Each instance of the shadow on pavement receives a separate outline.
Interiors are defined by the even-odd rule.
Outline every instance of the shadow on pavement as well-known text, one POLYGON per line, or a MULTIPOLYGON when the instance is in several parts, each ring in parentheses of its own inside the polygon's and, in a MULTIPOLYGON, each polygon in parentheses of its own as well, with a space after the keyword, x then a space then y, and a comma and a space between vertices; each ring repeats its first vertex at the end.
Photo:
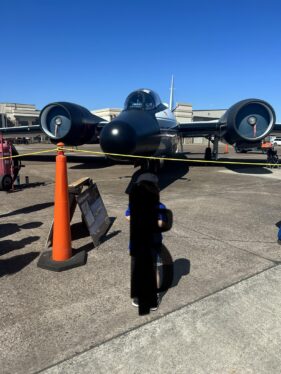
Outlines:
POLYGON ((255 175, 268 174, 272 174, 272 171, 269 169, 265 167, 257 166, 252 166, 246 165, 248 166, 238 165, 226 165, 225 167, 230 170, 238 173, 245 174, 251 174, 255 175))
MULTIPOLYGON (((88 252, 95 248, 94 244, 92 241, 88 243, 77 249, 73 249, 73 253, 76 254, 80 252, 84 251, 88 252)), ((121 232, 121 230, 117 230, 101 238, 100 243, 101 244, 111 239, 117 235, 121 232)), ((89 232, 87 235, 89 236, 89 232)))
MULTIPOLYGON (((71 225, 71 236, 73 241, 87 237, 91 238, 90 237, 90 234, 85 222, 78 222, 76 223, 71 225)), ((110 217, 109 216, 110 224, 106 232, 100 239, 100 244, 101 244, 111 239, 120 233, 121 233, 121 230, 117 230, 113 231, 110 233, 108 233, 116 219, 116 217, 110 217)), ((93 242, 91 242, 77 249, 74 249, 74 252, 77 253, 84 251, 88 252, 94 248, 94 246, 93 242)))
MULTIPOLYGON (((109 159, 103 156, 94 156, 96 155, 88 156, 90 155, 85 156, 80 154, 81 155, 75 154, 77 155, 69 155, 68 153, 66 154, 67 158, 67 162, 70 163, 75 163, 79 165, 77 165, 71 166, 70 169, 95 169, 108 167, 113 165, 113 162, 109 159)), ((43 155, 39 155, 25 156, 21 157, 21 160, 31 161, 48 162, 55 162, 56 160, 55 155, 51 155, 41 154, 43 155)))
POLYGON ((173 287, 177 286, 179 282, 182 277, 189 274, 190 272, 190 260, 184 258, 180 258, 175 260, 173 265, 174 267, 174 274, 173 281, 171 285, 171 287, 173 287))
POLYGON ((18 250, 24 248, 25 246, 30 244, 40 239, 40 237, 38 236, 30 236, 23 239, 16 241, 10 240, 6 240, 0 241, 0 255, 3 255, 8 253, 14 250, 18 250))
POLYGON ((279 221, 274 225, 279 228, 281 227, 281 220, 279 221))
POLYGON ((26 254, 20 255, 18 255, 8 259, 0 260, 0 277, 7 275, 13 274, 18 272, 31 263, 35 258, 39 256, 39 252, 31 252, 26 254))
POLYGON ((162 280, 161 285, 158 291, 162 294, 161 297, 162 298, 168 290, 170 288, 177 286, 179 282, 182 277, 189 274, 191 265, 189 260, 184 258, 180 258, 173 261, 172 257, 166 246, 162 244, 162 251, 161 255, 162 265, 159 266, 159 273, 162 274, 162 280))
POLYGON ((54 154, 49 154, 51 155, 45 154, 41 154, 36 155, 32 155, 28 156, 21 155, 20 158, 22 160, 30 161, 55 162, 55 159, 56 155, 54 154))
POLYGON ((72 241, 81 239, 86 237, 89 236, 89 232, 86 226, 83 222, 78 222, 71 225, 71 235, 72 241))
MULTIPOLYGON (((79 162, 79 164, 71 166, 70 169, 76 170, 91 169, 95 169, 106 168, 111 166, 114 165, 113 161, 104 157, 98 157, 94 156, 90 157, 88 156, 80 157, 79 160, 72 159, 72 157, 71 156, 67 156, 67 160, 68 162, 77 163, 79 162)), ((75 156, 78 157, 80 156, 75 156)))
POLYGON ((0 215, 0 218, 21 214, 26 214, 30 213, 47 208, 54 205, 54 203, 52 202, 48 202, 46 203, 42 203, 33 205, 23 208, 18 209, 14 211, 0 215))
MULTIPOLYGON (((189 171, 189 166, 187 162, 181 162, 180 160, 188 160, 185 156, 181 154, 176 156, 179 160, 180 161, 166 161, 158 174, 160 191, 161 191, 177 180, 180 179, 189 181, 189 178, 184 177, 189 171)), ((139 168, 137 168, 132 176, 125 176, 118 178, 121 179, 126 178, 130 179, 125 191, 126 194, 129 194, 133 185, 137 179, 144 171, 139 168)))
MULTIPOLYGON (((86 224, 83 220, 83 216, 81 222, 77 222, 71 225, 71 232, 72 240, 76 240, 84 238, 91 235, 90 234, 86 224)), ((114 233, 112 233, 108 235, 107 234, 111 228, 116 219, 116 217, 109 217, 110 223, 110 224, 106 232, 103 236, 100 241, 102 243, 108 240, 112 237, 118 234, 122 231, 120 230, 114 231, 115 235, 111 235, 114 233)))
MULTIPOLYGON (((265 166, 255 165, 255 163, 260 163, 264 164, 268 163, 266 158, 262 159, 248 158, 236 158, 228 157, 222 156, 224 157, 219 157, 217 161, 220 162, 229 162, 233 164, 222 164, 214 162, 204 162, 204 157, 198 157, 199 153, 193 154, 190 153, 187 158, 187 159, 194 160, 198 160, 198 162, 194 161, 193 163, 192 161, 188 162, 189 166, 215 167, 219 167, 217 166, 228 168, 235 171, 242 169, 247 168, 250 170, 253 170, 253 174, 257 168, 259 170, 264 170, 267 172, 269 171, 267 167, 265 166), (247 164, 243 166, 243 163, 247 163, 247 164), (249 165, 248 163, 249 163, 254 165, 249 165), (236 165, 232 163, 237 163, 236 165)), ((262 171, 258 172, 256 173, 262 173, 262 171)))
POLYGON ((165 161, 164 167, 160 170, 159 175, 159 186, 161 191, 163 190, 173 183, 178 179, 185 180, 189 181, 188 180, 185 176, 189 171, 189 166, 187 162, 181 162, 180 159, 187 160, 187 159, 184 154, 179 156, 178 155, 179 161, 165 161))
POLYGON ((43 186, 44 186, 48 183, 44 182, 35 182, 31 183, 25 184, 14 185, 14 189, 7 191, 9 193, 13 193, 21 191, 25 189, 38 187, 43 186))
POLYGON ((75 255, 83 251, 87 252, 91 251, 94 247, 94 246, 93 242, 90 242, 77 249, 73 249, 73 255, 75 255))
POLYGON ((101 238, 100 243, 101 244, 111 239, 116 236, 123 231, 119 230, 116 230, 114 231, 110 232, 112 233, 107 234, 101 238))
MULTIPOLYGON (((264 159, 246 158, 223 157, 219 157, 219 161, 225 161, 241 163, 242 164, 247 162, 248 163, 254 163, 252 164, 259 163, 267 163, 267 160, 266 155, 264 159)), ((261 167, 257 165, 256 167, 261 167)), ((248 165, 247 165, 248 167, 250 166, 248 165)))
POLYGON ((0 224, 0 238, 7 236, 12 235, 18 232, 23 229, 32 229, 40 227, 42 224, 42 222, 31 222, 21 225, 19 225, 14 223, 0 224))
MULTIPOLYGON (((189 162, 187 165, 197 167, 195 166, 208 167, 224 167, 232 171, 242 174, 250 174, 257 175, 268 174, 272 174, 272 170, 265 166, 254 165, 256 163, 267 163, 266 158, 265 160, 255 159, 248 159, 230 158, 222 157, 217 160, 218 161, 235 163, 236 161, 237 165, 229 164, 219 164, 214 163, 202 162, 205 159, 198 158, 199 162, 189 162), (243 163, 252 163, 253 165, 248 165, 250 164, 243 165, 243 163)), ((188 155, 190 159, 197 159, 196 154, 194 158, 193 158, 191 154, 188 155)), ((188 156, 186 159, 188 160, 188 156)), ((173 171, 174 173, 174 168, 173 171)))

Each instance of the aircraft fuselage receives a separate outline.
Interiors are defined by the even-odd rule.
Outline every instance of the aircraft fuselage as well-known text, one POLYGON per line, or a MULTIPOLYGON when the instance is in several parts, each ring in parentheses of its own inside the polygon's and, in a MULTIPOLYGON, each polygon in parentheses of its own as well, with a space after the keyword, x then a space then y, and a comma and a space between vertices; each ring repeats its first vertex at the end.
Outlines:
MULTIPOLYGON (((132 92, 126 100, 124 110, 114 119, 109 123, 104 126, 100 136, 100 143, 102 150, 106 153, 126 155, 162 156, 168 155, 176 151, 178 142, 178 138, 176 129, 177 123, 175 116, 167 106, 163 104, 156 93, 150 90, 143 89, 132 92)), ((114 155, 108 156, 115 159, 114 155)))

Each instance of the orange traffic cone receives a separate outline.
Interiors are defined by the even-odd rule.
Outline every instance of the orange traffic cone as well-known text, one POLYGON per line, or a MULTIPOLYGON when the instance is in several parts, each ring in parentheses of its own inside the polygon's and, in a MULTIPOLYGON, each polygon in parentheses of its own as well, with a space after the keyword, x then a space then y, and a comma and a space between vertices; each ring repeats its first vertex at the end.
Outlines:
POLYGON ((225 144, 224 154, 228 154, 229 153, 228 144, 225 144))
POLYGON ((37 265, 42 268, 55 271, 60 271, 86 264, 86 252, 84 251, 80 252, 74 256, 72 256, 70 223, 69 200, 67 174, 67 170, 66 157, 63 150, 64 143, 58 143, 58 152, 56 158, 56 168, 55 191, 54 221, 53 228, 53 250, 51 251, 43 252, 40 257, 37 265))
MULTIPOLYGON (((64 261, 70 259, 72 254, 71 243, 70 221, 68 188, 67 173, 66 157, 64 154, 63 150, 59 148, 56 159, 56 169, 55 198, 54 215, 53 238, 53 246, 52 259, 55 261, 64 261)), ((58 147, 62 147, 65 145, 62 143, 58 143, 58 147)))

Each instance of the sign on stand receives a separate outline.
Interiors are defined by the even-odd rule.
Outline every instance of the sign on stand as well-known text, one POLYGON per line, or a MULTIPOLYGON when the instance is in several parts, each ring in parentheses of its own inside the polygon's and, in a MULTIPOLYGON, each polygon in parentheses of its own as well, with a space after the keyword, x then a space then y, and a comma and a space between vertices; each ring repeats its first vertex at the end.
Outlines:
MULTIPOLYGON (((90 178, 86 177, 87 178, 82 178, 74 182, 68 186, 69 192, 69 198, 70 220, 71 222, 77 205, 78 204, 81 211, 83 220, 88 229, 89 233, 93 240, 94 246, 98 246, 103 235, 104 236, 111 226, 111 222, 109 218, 105 207, 96 184, 94 184, 90 178), (88 186, 88 188, 82 192, 84 186, 88 186)), ((46 247, 52 246, 53 232, 53 221, 46 242, 46 247)))
POLYGON ((110 220, 107 214, 107 212, 97 187, 96 184, 92 184, 89 188, 77 196, 77 202, 81 210, 84 221, 86 224, 95 246, 99 245, 101 237, 107 232, 110 226, 110 220))

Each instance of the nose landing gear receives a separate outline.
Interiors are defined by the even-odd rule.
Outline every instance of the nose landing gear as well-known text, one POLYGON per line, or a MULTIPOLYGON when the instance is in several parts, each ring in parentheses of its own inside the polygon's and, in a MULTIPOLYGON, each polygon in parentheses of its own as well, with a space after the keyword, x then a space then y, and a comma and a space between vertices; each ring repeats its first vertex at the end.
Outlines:
POLYGON ((217 160, 218 158, 218 150, 219 138, 217 137, 213 137, 215 138, 208 138, 208 147, 206 147, 205 152, 205 160, 217 160), (211 142, 213 145, 213 151, 211 148, 211 142))

